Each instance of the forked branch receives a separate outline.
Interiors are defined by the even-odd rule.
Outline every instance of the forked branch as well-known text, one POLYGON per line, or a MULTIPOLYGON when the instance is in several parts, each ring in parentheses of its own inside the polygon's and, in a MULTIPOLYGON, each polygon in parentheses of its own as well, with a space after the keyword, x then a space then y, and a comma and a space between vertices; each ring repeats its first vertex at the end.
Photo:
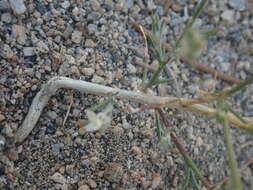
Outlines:
MULTIPOLYGON (((136 92, 118 89, 96 84, 80 80, 76 80, 65 77, 54 77, 47 82, 37 94, 33 100, 32 104, 26 117, 22 124, 15 135, 15 139, 17 143, 22 143, 28 136, 35 126, 44 108, 47 104, 51 96, 55 94, 57 90, 63 88, 76 90, 82 92, 96 95, 101 96, 110 96, 114 93, 116 98, 131 100, 131 101, 145 104, 154 105, 162 107, 166 107, 175 108, 192 111, 193 112, 212 116, 217 113, 216 109, 211 108, 204 105, 197 104, 190 105, 186 103, 191 100, 185 98, 169 97, 163 97, 147 95, 140 92, 136 92)), ((244 123, 236 117, 231 113, 227 113, 226 116, 228 121, 232 124, 238 127, 242 128, 246 130, 253 130, 253 119, 247 118, 243 118, 248 123, 244 123)))

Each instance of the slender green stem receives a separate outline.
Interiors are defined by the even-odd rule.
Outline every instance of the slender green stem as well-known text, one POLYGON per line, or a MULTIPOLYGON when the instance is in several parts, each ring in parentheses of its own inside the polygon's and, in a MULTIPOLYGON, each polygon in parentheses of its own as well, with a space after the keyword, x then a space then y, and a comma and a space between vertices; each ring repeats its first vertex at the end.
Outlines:
POLYGON ((188 166, 189 167, 193 170, 198 179, 204 184, 205 184, 205 186, 209 188, 210 187, 211 187, 210 183, 209 183, 198 168, 197 166, 191 158, 187 153, 186 151, 179 142, 175 134, 176 133, 171 133, 171 137, 176 146, 181 154, 184 158, 184 159, 188 166))
POLYGON ((246 88, 249 85, 253 83, 253 75, 247 79, 234 87, 231 88, 231 89, 218 92, 213 93, 205 96, 194 99, 193 99, 187 103, 189 105, 203 103, 212 102, 210 101, 220 100, 228 97, 231 96, 235 93, 246 88))
POLYGON ((227 147, 228 159, 231 172, 231 184, 230 184, 233 189, 239 190, 243 190, 243 185, 242 187, 240 172, 238 168, 238 165, 236 160, 236 156, 233 148, 232 137, 230 130, 230 128, 228 122, 226 118, 223 118, 223 125, 225 137, 225 142, 227 147))
POLYGON ((158 79, 159 75, 163 69, 165 65, 165 64, 163 61, 160 65, 159 63, 159 66, 157 70, 155 72, 152 77, 146 85, 145 84, 144 91, 148 88, 152 86, 156 81, 158 79))
POLYGON ((194 11, 192 18, 188 21, 185 27, 183 32, 176 42, 174 48, 175 51, 179 46, 182 40, 189 28, 191 28, 197 17, 199 16, 203 9, 206 4, 207 4, 208 0, 201 0, 201 1, 198 5, 194 11))

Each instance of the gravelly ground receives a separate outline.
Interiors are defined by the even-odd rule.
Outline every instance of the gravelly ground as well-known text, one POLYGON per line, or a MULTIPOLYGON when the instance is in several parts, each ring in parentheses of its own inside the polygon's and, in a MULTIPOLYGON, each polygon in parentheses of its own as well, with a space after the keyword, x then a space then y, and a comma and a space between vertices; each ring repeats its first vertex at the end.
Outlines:
MULTIPOLYGON (((144 60, 144 44, 142 36, 131 27, 134 22, 150 29, 152 11, 164 19, 167 42, 171 43, 179 35, 197 2, 193 0, 183 1, 131 1, 95 0, 91 1, 73 0, 68 1, 60 0, 25 0, 26 11, 20 14, 17 9, 15 15, 5 0, 0 0, 0 132, 1 149, 0 172, 0 189, 119 189, 182 189, 185 176, 185 163, 173 144, 165 154, 158 149, 153 114, 150 110, 135 114, 128 112, 128 106, 136 107, 140 105, 119 101, 120 108, 113 111, 112 127, 104 133, 99 132, 80 134, 78 126, 80 119, 86 119, 85 109, 102 101, 99 97, 66 90, 61 90, 50 100, 34 130, 27 140, 16 149, 6 150, 11 146, 13 135, 22 122, 36 93, 47 80, 54 76, 66 76, 124 89, 137 90, 141 84, 142 68, 135 66, 134 62, 144 60), (72 99, 73 101, 69 116, 63 127, 63 121, 72 99)), ((216 1, 212 0, 193 27, 202 29, 219 28, 218 34, 210 39, 207 47, 201 57, 201 62, 219 70, 230 74, 241 79, 247 78, 253 68, 253 14, 252 1, 240 0, 232 0, 216 1)), ((207 178, 216 183, 228 174, 222 130, 215 122, 202 116, 171 110, 177 116, 171 120, 177 128, 178 135, 207 178)), ((176 76, 183 97, 197 97, 199 90, 206 90, 213 85, 218 89, 231 86, 224 82, 212 79, 210 74, 197 73, 191 68, 184 64, 171 63, 171 68, 176 76)), ((241 164, 253 155, 252 137, 242 131, 234 130, 236 149, 241 164)), ((238 94, 232 101, 237 108, 241 107, 246 116, 252 116, 253 110, 252 87, 238 94)), ((163 85, 153 92, 168 96, 177 94, 174 85, 163 85)), ((246 168, 243 174, 246 185, 253 184, 252 176, 252 168, 246 168)))

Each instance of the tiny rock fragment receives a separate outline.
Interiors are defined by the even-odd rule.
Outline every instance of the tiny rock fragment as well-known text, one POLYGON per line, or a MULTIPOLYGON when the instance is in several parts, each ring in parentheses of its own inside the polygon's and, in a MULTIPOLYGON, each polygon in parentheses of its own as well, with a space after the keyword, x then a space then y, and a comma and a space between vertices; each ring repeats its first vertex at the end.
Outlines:
POLYGON ((49 52, 49 48, 48 48, 47 44, 42 41, 40 41, 36 44, 36 48, 34 50, 35 53, 39 55, 40 54, 48 53, 49 52))
POLYGON ((50 30, 45 34, 49 37, 54 37, 59 35, 60 37, 62 34, 62 32, 52 29, 48 29, 50 30))
POLYGON ((234 23, 235 19, 234 21, 235 17, 234 19, 235 13, 233 10, 225 10, 221 15, 222 20, 226 22, 227 24, 231 24, 234 23))
POLYGON ((2 114, 0 114, 0 121, 1 121, 5 120, 5 116, 2 114))
POLYGON ((244 11, 246 9, 247 5, 247 4, 246 0, 229 0, 228 3, 229 6, 236 10, 240 11, 244 11))
POLYGON ((74 43, 78 43, 77 44, 81 42, 83 38, 82 36, 82 32, 75 30, 72 34, 71 39, 74 43))
POLYGON ((180 4, 173 3, 172 5, 172 9, 176 12, 181 12, 183 8, 180 4))
POLYGON ((152 188, 154 188, 154 189, 159 187, 159 186, 161 182, 161 177, 159 173, 154 173, 153 176, 152 184, 152 188))
POLYGON ((92 39, 86 39, 85 43, 85 47, 92 48, 93 48, 97 45, 96 44, 92 39))
POLYGON ((18 153, 16 149, 13 148, 9 150, 8 149, 7 156, 11 161, 15 161, 18 160, 19 156, 18 157, 18 153))
POLYGON ((4 11, 11 9, 10 5, 8 1, 9 0, 0 0, 0 10, 6 10, 4 11))
POLYGON ((92 179, 90 179, 89 178, 88 183, 91 188, 96 188, 97 186, 96 182, 92 179))
POLYGON ((14 55, 14 53, 9 45, 5 44, 1 47, 0 48, 0 56, 4 57, 2 58, 11 59, 14 55))
POLYGON ((77 189, 80 190, 90 190, 89 186, 85 184, 86 185, 82 185, 77 189))
POLYGON ((24 47, 23 49, 23 53, 25 57, 33 56, 35 54, 34 51, 34 47, 24 47))
POLYGON ((11 23, 12 21, 12 16, 8 11, 7 13, 3 13, 1 16, 1 21, 7 23, 11 23))
POLYGON ((20 25, 13 25, 12 30, 12 35, 16 38, 18 43, 22 45, 24 45, 26 41, 27 37, 26 34, 26 30, 24 26, 20 25))
POLYGON ((131 152, 132 151, 137 154, 141 154, 141 152, 142 152, 140 148, 136 146, 134 146, 131 148, 131 152))
POLYGON ((9 0, 10 5, 12 10, 13 10, 14 14, 19 15, 23 14, 26 10, 26 7, 23 0, 9 0))
POLYGON ((55 174, 49 177, 49 179, 53 180, 54 182, 62 184, 66 183, 66 178, 62 175, 60 173, 56 172, 55 174))
POLYGON ((96 71, 92 68, 82 68, 81 72, 86 76, 92 76, 95 72, 96 71))
POLYGON ((0 151, 2 151, 3 150, 5 146, 6 140, 4 136, 0 135, 0 151))
POLYGON ((109 163, 106 168, 105 172, 104 173, 104 177, 111 182, 119 182, 121 179, 123 175, 123 169, 121 165, 117 163, 109 163))

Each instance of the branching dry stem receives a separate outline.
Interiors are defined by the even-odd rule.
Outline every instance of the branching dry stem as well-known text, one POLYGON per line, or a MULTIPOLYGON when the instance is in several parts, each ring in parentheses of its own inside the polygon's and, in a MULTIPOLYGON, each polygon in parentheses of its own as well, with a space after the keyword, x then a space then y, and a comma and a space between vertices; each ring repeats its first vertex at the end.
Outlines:
MULTIPOLYGON (((199 104, 188 105, 187 102, 190 100, 185 98, 169 97, 163 97, 147 95, 140 92, 136 92, 118 89, 96 84, 80 80, 76 80, 65 77, 54 77, 47 82, 37 94, 33 100, 32 104, 26 117, 21 126, 17 131, 15 137, 16 143, 22 143, 28 136, 35 126, 44 108, 47 104, 50 98, 55 94, 57 90, 63 88, 76 90, 82 92, 100 96, 111 96, 112 94, 116 94, 115 96, 116 98, 125 99, 135 102, 140 103, 151 105, 156 105, 153 107, 167 107, 180 109, 184 110, 188 110, 193 112, 212 116, 216 114, 218 110, 199 104)), ((240 128, 247 130, 253 129, 253 119, 249 118, 242 118, 248 123, 244 123, 241 121, 231 113, 227 113, 225 116, 230 123, 240 128)))

